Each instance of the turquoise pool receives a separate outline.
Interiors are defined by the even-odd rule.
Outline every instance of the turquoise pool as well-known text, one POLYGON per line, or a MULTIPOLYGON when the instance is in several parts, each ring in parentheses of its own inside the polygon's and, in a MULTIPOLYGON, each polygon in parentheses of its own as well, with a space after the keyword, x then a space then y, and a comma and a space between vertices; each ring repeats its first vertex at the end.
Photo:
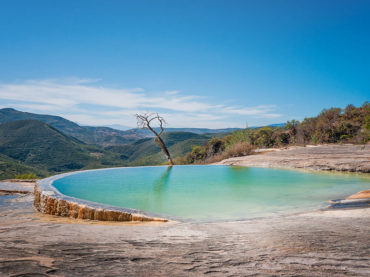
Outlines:
POLYGON ((330 199, 339 199, 370 187, 370 178, 366 175, 331 173, 312 173, 290 170, 209 165, 204 166, 145 167, 117 168, 91 171, 84 171, 63 177, 54 181, 53 186, 66 195, 95 202, 136 209, 177 218, 204 221, 227 220, 238 220, 300 211, 325 207, 330 199))

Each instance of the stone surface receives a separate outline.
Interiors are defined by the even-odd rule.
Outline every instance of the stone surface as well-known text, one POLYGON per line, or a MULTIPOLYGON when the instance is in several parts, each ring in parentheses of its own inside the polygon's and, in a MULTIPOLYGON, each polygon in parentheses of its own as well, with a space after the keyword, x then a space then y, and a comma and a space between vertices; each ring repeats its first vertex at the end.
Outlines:
POLYGON ((26 194, 33 193, 34 187, 34 183, 36 182, 32 182, 12 181, 3 181, 1 182, 0 183, 0 193, 3 194, 10 194, 15 193, 26 194))
MULTIPOLYGON (((36 210, 42 213, 51 215, 62 216, 71 218, 107 221, 152 221, 167 222, 167 219, 147 216, 139 213, 134 213, 117 208, 106 209, 98 205, 93 206, 94 202, 90 205, 82 204, 87 202, 89 202, 77 199, 73 201, 68 200, 69 197, 64 197, 55 191, 45 190, 45 186, 42 190, 38 184, 35 184, 34 189, 34 206, 36 210)), ((52 189, 52 187, 46 185, 46 188, 52 189)))
MULTIPOLYGON (((73 219, 34 212, 33 205, 33 195, 0 195, 0 276, 203 276, 370 276, 370 208, 332 210, 257 219, 246 221, 209 223, 161 222, 131 223, 115 222, 111 223, 91 220, 81 220, 77 218, 92 217, 92 213, 80 206, 61 201, 57 204, 50 197, 53 192, 45 193, 44 208, 61 215, 67 216, 72 215, 73 219)), ((345 146, 336 154, 331 146, 313 149, 303 148, 251 156, 256 166, 295 167, 313 169, 332 169, 368 172, 369 163, 368 146, 363 149, 352 146, 345 146), (298 166, 293 166, 296 159, 298 166), (268 157, 273 154, 281 155, 268 157)), ((344 203, 355 203, 359 199, 349 199, 344 203)), ((36 194, 35 201, 40 202, 40 196, 36 194)), ((247 156, 247 161, 244 165, 252 165, 247 156)))
POLYGON ((103 223, 45 215, 33 211, 33 199, 28 196, 17 196, 11 199, 0 196, 0 276, 199 276, 203 275, 210 276, 370 276, 370 209, 335 210, 235 222, 203 223, 103 223))
POLYGON ((292 147, 286 150, 270 152, 254 155, 232 158, 224 160, 216 164, 235 165, 246 166, 267 167, 296 168, 314 170, 330 170, 354 172, 359 172, 370 173, 370 145, 351 145, 327 145, 300 147, 292 147))

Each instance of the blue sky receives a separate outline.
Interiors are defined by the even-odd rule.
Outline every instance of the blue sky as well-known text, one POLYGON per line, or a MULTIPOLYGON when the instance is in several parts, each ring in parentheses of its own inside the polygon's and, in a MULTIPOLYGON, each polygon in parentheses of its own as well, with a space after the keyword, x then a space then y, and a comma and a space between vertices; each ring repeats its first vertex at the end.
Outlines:
POLYGON ((317 115, 323 108, 344 107, 348 104, 360 105, 370 97, 370 1, 299 1, 263 1, 189 1, 66 1, 2 1, 0 11, 0 107, 12 107, 26 111, 60 115, 84 125, 109 125, 116 124, 134 127, 136 123, 133 115, 138 112, 159 112, 166 117, 170 127, 244 127, 247 120, 250 125, 264 125, 317 115))

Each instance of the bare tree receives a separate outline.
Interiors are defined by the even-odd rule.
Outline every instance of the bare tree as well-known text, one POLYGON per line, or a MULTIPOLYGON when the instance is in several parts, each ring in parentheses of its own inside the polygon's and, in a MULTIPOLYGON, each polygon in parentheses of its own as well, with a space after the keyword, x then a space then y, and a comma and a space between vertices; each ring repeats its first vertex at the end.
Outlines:
POLYGON ((144 114, 136 114, 137 123, 138 127, 144 129, 146 128, 150 130, 155 136, 155 141, 160 147, 164 153, 167 159, 170 166, 173 166, 174 164, 172 160, 169 152, 164 142, 161 137, 161 136, 164 131, 163 125, 167 123, 166 122, 163 117, 159 116, 157 112, 157 114, 150 113, 146 113, 144 114), (155 120, 159 122, 160 131, 159 133, 150 125, 152 121, 156 121, 155 120))

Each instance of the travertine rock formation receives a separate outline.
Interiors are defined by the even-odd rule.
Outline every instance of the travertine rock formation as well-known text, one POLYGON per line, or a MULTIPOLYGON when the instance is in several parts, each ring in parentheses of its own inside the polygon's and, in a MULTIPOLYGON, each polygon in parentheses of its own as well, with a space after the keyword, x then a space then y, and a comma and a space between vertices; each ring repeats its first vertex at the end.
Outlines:
POLYGON ((149 217, 145 215, 110 209, 97 208, 86 205, 79 203, 66 200, 58 198, 52 191, 42 191, 36 183, 34 191, 34 206, 38 211, 46 214, 62 216, 71 218, 84 219, 107 221, 155 221, 166 222, 169 220, 160 218, 153 217, 149 217))

